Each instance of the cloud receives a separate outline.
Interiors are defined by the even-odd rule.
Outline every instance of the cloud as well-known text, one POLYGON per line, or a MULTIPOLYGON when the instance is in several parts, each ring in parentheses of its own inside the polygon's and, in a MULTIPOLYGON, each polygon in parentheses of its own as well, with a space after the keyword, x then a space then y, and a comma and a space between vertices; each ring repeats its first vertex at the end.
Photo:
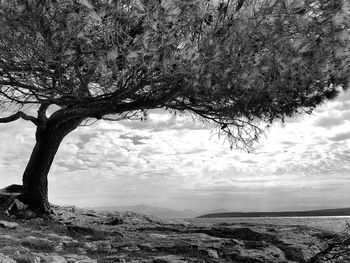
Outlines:
POLYGON ((299 143, 298 142, 288 141, 281 141, 281 144, 286 146, 289 147, 295 146, 299 143))
POLYGON ((350 110, 350 100, 348 99, 349 100, 342 103, 340 103, 333 108, 337 109, 335 110, 346 111, 350 110))
POLYGON ((344 124, 345 120, 344 121, 343 116, 339 115, 341 116, 325 116, 317 119, 314 123, 315 126, 326 128, 330 128, 338 126, 344 124))
POLYGON ((322 127, 328 129, 340 126, 344 124, 349 117, 350 111, 349 113, 350 107, 350 97, 349 92, 341 92, 336 100, 330 101, 324 104, 320 107, 316 109, 314 115, 313 113, 314 118, 313 125, 317 127, 322 127))
POLYGON ((120 135, 119 138, 122 139, 127 139, 131 140, 134 145, 146 144, 142 141, 149 139, 151 137, 146 136, 134 135, 130 134, 126 134, 124 135, 120 135))
POLYGON ((341 133, 340 133, 336 135, 329 138, 330 140, 335 141, 342 141, 350 139, 350 131, 347 132, 341 133))
MULTIPOLYGON (((180 209, 187 208, 207 210, 221 207, 237 210, 273 210, 291 207, 333 205, 342 206, 349 197, 350 177, 350 133, 348 127, 350 111, 348 109, 349 93, 343 93, 337 100, 326 103, 311 115, 300 116, 282 125, 276 122, 254 146, 255 150, 251 153, 230 149, 223 137, 213 136, 213 126, 188 117, 179 116, 175 117, 161 110, 150 112, 147 121, 132 121, 110 122, 100 121, 89 127, 80 127, 66 137, 57 154, 49 176, 50 198, 51 202, 59 204, 73 204, 81 206, 108 205, 127 205, 143 203, 171 207, 180 209)), ((21 181, 21 177, 35 142, 33 125, 22 121, 6 125, 0 137, 0 184, 8 184, 21 181)))
POLYGON ((342 116, 345 121, 350 121, 350 110, 346 110, 348 111, 343 112, 342 116))

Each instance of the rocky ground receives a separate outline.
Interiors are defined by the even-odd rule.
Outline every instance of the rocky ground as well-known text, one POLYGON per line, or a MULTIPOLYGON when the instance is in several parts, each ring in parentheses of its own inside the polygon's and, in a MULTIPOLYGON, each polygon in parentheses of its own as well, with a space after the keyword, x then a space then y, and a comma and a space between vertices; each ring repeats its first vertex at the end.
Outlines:
POLYGON ((315 229, 299 226, 254 225, 244 224, 230 224, 224 223, 210 224, 200 221, 195 223, 163 221, 158 219, 129 212, 121 213, 100 212, 83 210, 72 207, 59 207, 54 207, 55 214, 52 219, 35 218, 29 219, 20 219, 18 215, 9 216, 2 210, 0 214, 0 263, 18 262, 23 263, 66 263, 120 262, 171 263, 200 262, 245 262, 249 263, 288 262, 350 262, 350 254, 347 250, 349 242, 346 235, 338 235, 315 229))

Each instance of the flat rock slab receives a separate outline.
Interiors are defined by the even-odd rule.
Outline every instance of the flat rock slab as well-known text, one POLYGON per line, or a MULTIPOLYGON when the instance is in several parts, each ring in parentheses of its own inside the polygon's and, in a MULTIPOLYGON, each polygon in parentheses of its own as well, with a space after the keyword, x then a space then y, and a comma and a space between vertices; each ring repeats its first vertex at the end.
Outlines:
POLYGON ((16 263, 16 261, 0 253, 0 263, 16 263))
MULTIPOLYGON (((316 255, 326 258, 331 254, 338 255, 341 248, 329 249, 330 240, 336 242, 339 237, 314 228, 299 226, 282 226, 267 224, 233 224, 211 221, 192 220, 187 222, 173 222, 162 221, 134 213, 104 212, 85 211, 71 207, 65 208, 55 207, 56 215, 53 220, 19 220, 14 222, 0 221, 0 231, 3 226, 0 238, 0 263, 26 262, 31 263, 110 263, 114 262, 135 263, 239 263, 247 262, 252 263, 325 263, 317 260, 316 255), (118 224, 105 224, 114 218, 120 219, 118 224)), ((350 262, 344 252, 342 261, 335 261, 331 263, 339 263, 350 262)))
POLYGON ((0 227, 6 227, 4 228, 14 229, 18 227, 19 225, 18 223, 5 221, 1 220, 0 223, 0 227))
MULTIPOLYGON (((53 254, 45 253, 35 253, 34 255, 41 260, 40 261, 40 262, 47 263, 97 263, 97 260, 93 259, 90 258, 84 255, 78 255, 74 254, 62 255, 53 254)), ((2 263, 1 260, 0 263, 2 263)))
POLYGON ((22 240, 21 244, 26 247, 28 248, 40 250, 45 251, 54 251, 55 245, 55 243, 54 242, 44 238, 41 238, 33 236, 28 236, 22 240))
POLYGON ((174 255, 168 255, 166 256, 160 256, 153 259, 152 263, 187 263, 188 261, 187 262, 186 258, 174 255))

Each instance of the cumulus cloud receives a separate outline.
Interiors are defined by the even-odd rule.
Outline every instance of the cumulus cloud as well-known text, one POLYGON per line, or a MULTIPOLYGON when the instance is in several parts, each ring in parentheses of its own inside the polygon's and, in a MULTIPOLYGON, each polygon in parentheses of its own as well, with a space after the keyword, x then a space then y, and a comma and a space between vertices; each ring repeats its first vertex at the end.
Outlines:
POLYGON ((325 116, 317 119, 314 123, 315 126, 317 126, 325 128, 330 128, 338 126, 344 124, 345 120, 344 120, 343 116, 339 115, 340 116, 325 116))
POLYGON ((340 133, 336 134, 336 135, 329 138, 330 140, 335 141, 342 141, 350 139, 350 131, 342 133, 340 133))
MULTIPOLYGON (((51 202, 61 204, 74 204, 80 206, 149 204, 181 209, 188 208, 203 210, 213 209, 221 207, 236 210, 276 210, 286 208, 333 206, 342 206, 350 195, 347 190, 350 185, 350 133, 347 128, 350 114, 350 93, 343 93, 337 100, 326 103, 309 116, 300 116, 287 121, 283 124, 275 123, 254 146, 254 150, 250 153, 230 149, 224 138, 216 135, 212 125, 187 117, 180 116, 175 117, 166 112, 158 110, 150 113, 147 121, 98 122, 88 127, 80 127, 64 140, 58 152, 49 176, 50 198, 51 202)), ((21 121, 3 126, 0 139, 0 181, 4 186, 14 182, 19 183, 34 144, 34 126, 21 121)))

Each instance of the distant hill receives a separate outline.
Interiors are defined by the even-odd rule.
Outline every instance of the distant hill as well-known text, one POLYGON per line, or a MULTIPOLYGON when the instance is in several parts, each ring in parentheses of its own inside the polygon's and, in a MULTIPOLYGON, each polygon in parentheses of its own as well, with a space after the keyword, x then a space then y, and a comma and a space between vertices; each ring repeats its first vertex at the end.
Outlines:
POLYGON ((213 213, 209 213, 196 217, 199 218, 219 218, 242 217, 288 217, 311 216, 349 216, 350 214, 350 208, 339 208, 335 209, 324 209, 320 210, 298 211, 292 211, 270 212, 235 212, 213 213))
POLYGON ((206 213, 205 214, 223 213, 231 212, 229 210, 225 209, 220 208, 222 209, 218 209, 207 211, 206 211, 200 214, 206 213))
POLYGON ((107 206, 93 207, 87 208, 92 210, 101 211, 118 211, 122 212, 129 211, 141 214, 154 216, 160 218, 164 219, 177 218, 193 218, 201 214, 192 210, 175 210, 167 208, 160 207, 156 207, 144 205, 136 205, 134 206, 107 206))

